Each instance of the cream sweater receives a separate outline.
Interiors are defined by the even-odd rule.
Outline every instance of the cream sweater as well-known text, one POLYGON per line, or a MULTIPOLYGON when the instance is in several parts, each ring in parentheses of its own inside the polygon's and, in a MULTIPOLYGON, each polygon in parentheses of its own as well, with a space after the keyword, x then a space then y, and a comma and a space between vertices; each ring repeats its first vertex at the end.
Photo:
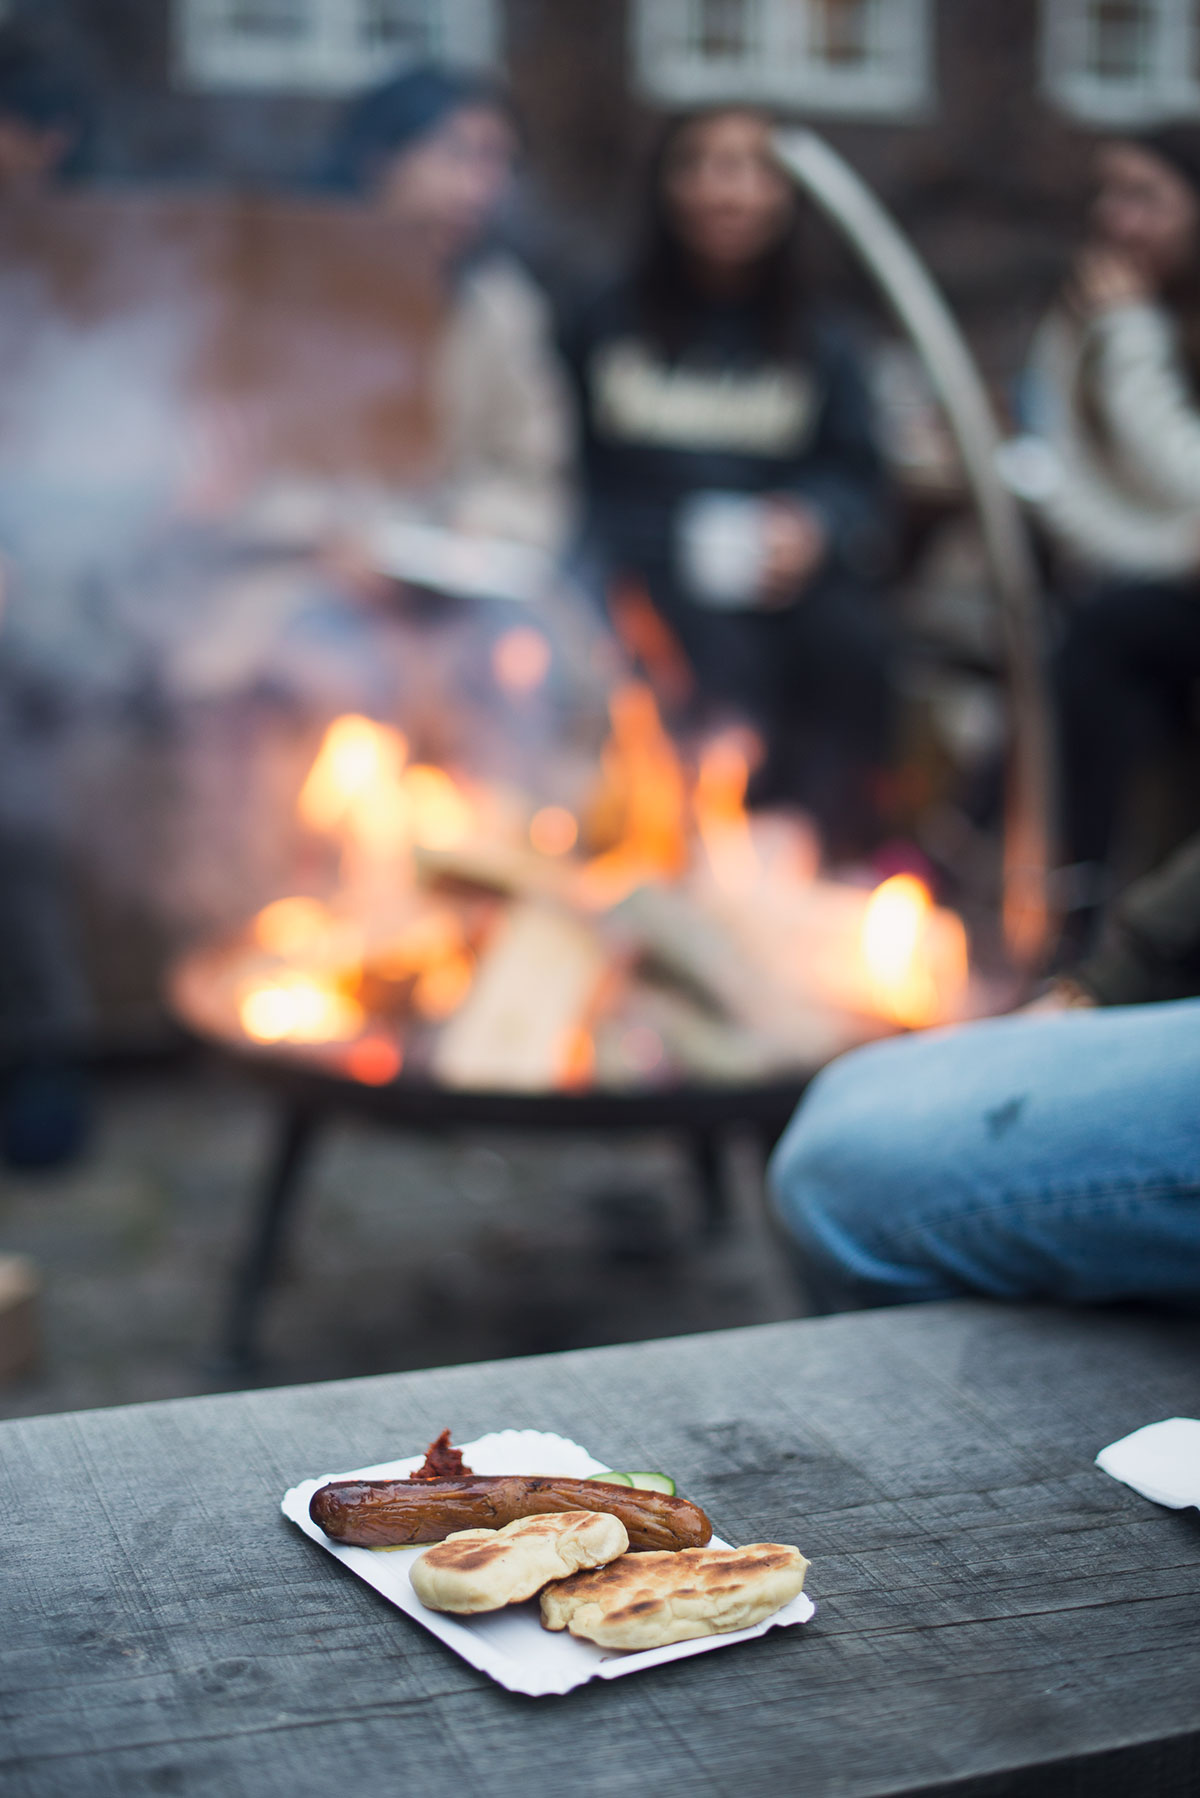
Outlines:
POLYGON ((1070 558, 1092 572, 1152 578, 1176 577, 1200 571, 1200 411, 1179 359, 1173 323, 1163 309, 1144 303, 1113 308, 1083 326, 1061 314, 1053 314, 1037 333, 1030 365, 1038 433, 1053 453, 1053 476, 1035 505, 1049 531, 1070 558), (1085 378, 1102 431, 1079 402, 1085 378))
POLYGON ((434 374, 447 522, 470 532, 518 540, 552 552, 562 547, 570 522, 574 432, 566 381, 555 351, 548 303, 516 261, 497 255, 466 276, 439 349, 434 374))

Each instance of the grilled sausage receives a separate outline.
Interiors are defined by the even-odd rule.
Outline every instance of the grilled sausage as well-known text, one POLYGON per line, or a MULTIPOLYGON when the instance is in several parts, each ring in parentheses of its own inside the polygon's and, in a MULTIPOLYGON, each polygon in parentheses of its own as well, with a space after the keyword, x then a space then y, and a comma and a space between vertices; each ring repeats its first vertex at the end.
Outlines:
POLYGON ((712 1534, 711 1522, 699 1507, 682 1498, 594 1481, 551 1477, 497 1476, 410 1482, 406 1480, 334 1481, 318 1489, 310 1502, 310 1518, 332 1539, 350 1546, 381 1547, 438 1542, 457 1531, 476 1528, 497 1529, 519 1518, 552 1512, 585 1510, 613 1514, 626 1526, 632 1548, 667 1551, 706 1545, 712 1534))

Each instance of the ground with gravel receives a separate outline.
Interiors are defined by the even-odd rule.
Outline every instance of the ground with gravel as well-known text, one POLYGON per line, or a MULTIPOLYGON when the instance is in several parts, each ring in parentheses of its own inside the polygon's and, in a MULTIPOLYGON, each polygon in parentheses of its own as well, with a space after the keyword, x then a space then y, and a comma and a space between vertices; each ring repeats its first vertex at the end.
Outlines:
MULTIPOLYGON (((311 1165, 285 1266, 267 1308, 257 1385, 287 1384, 706 1330, 796 1316, 801 1304, 763 1212, 761 1161, 749 1141, 730 1145, 732 1216, 727 1235, 705 1240, 691 1170, 678 1142, 664 1137, 425 1139, 340 1123, 327 1132, 311 1165)), ((41 1278, 42 1356, 34 1375, 0 1386, 0 1417, 196 1394, 235 1385, 214 1360, 227 1286, 276 1124, 266 1097, 216 1066, 194 1062, 148 1074, 110 1076, 96 1085, 97 1130, 90 1154, 74 1169, 38 1178, 0 1173, 0 1253, 32 1256, 41 1278)))

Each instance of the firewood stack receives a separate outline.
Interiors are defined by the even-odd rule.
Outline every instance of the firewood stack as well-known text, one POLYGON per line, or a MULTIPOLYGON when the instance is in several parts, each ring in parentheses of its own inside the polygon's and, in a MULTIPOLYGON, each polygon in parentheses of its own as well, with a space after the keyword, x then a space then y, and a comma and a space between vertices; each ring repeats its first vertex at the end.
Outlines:
POLYGON ((316 1058, 359 1079, 381 1082, 407 1068, 453 1088, 535 1092, 596 1084, 614 1088, 676 1082, 748 1083, 813 1070, 850 1045, 899 1028, 961 1016, 967 1000, 966 944, 960 920, 935 906, 919 882, 903 874, 871 890, 818 877, 816 843, 803 819, 749 817, 743 804, 750 763, 743 745, 729 735, 705 747, 691 780, 646 688, 617 691, 596 789, 574 813, 454 780, 444 771, 410 763, 404 738, 362 718, 334 724, 300 796, 300 817, 338 846, 340 878, 334 898, 285 897, 258 914, 245 938, 193 956, 177 972, 174 998, 186 1019, 210 1034, 316 1058))

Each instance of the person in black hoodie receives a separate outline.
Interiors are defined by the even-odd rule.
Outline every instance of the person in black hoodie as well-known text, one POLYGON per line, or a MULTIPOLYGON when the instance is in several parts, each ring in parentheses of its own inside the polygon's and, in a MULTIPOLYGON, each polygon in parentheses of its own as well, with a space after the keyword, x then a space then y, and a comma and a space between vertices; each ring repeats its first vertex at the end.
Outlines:
POLYGON ((889 634, 874 589, 886 532, 887 491, 865 382, 847 339, 815 309, 801 263, 799 196, 772 152, 769 120, 755 111, 731 107, 686 115, 668 124, 652 167, 649 226, 641 258, 630 275, 582 310, 563 337, 581 412, 588 543, 611 595, 637 584, 690 663, 701 714, 734 713, 758 727, 767 751, 753 791, 759 801, 798 802, 816 817, 832 857, 860 854, 873 845, 877 775, 886 762, 890 735, 889 634))

